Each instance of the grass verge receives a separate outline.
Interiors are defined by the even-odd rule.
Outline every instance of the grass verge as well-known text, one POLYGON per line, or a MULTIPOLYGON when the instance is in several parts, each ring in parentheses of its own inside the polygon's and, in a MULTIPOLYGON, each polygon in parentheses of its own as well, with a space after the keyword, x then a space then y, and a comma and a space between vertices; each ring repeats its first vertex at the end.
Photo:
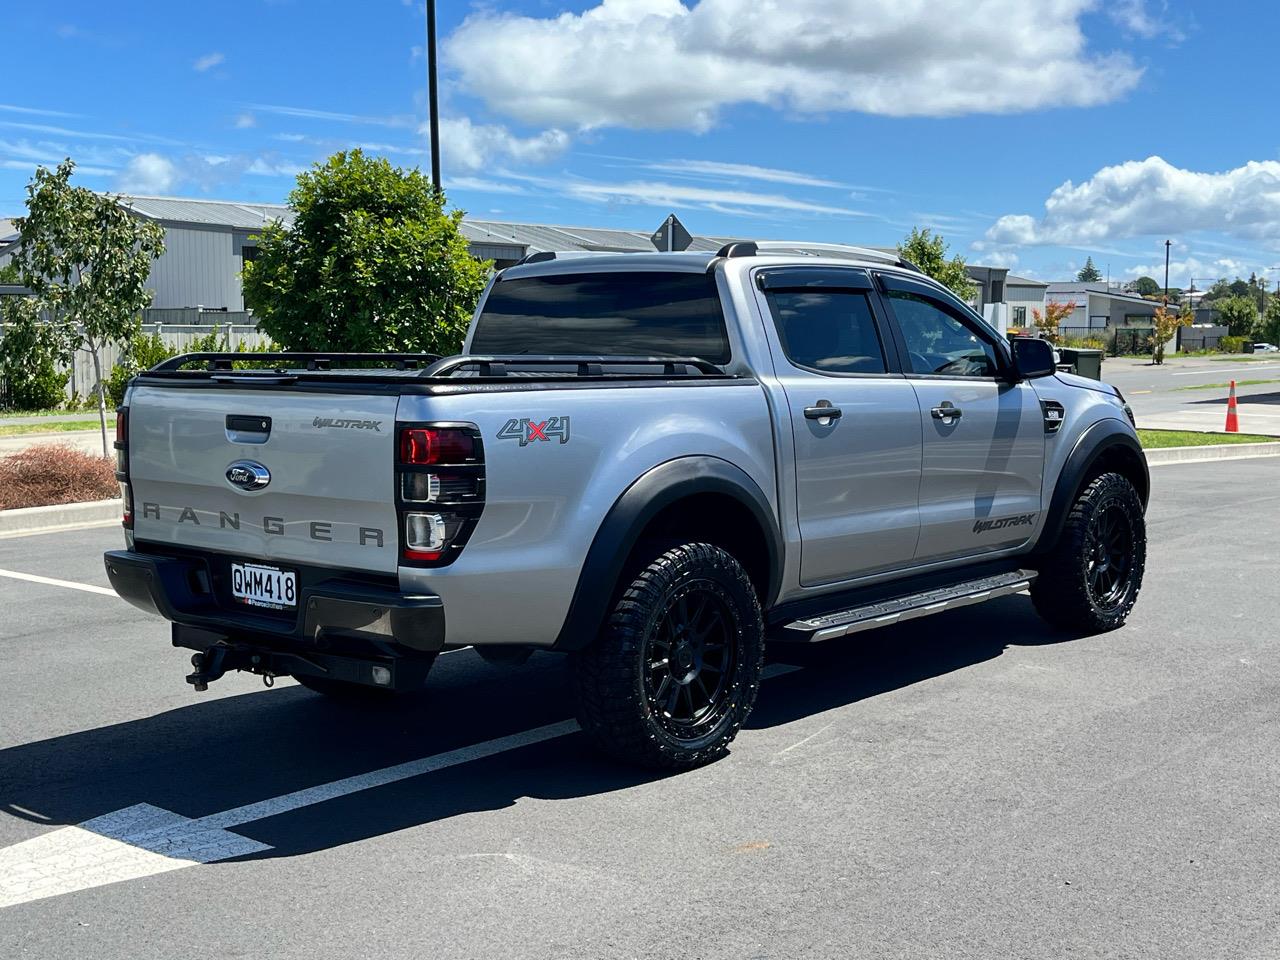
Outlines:
MULTIPOLYGON (((1213 389, 1229 389, 1231 383, 1227 382, 1222 383, 1204 384, 1193 385, 1173 388, 1178 391, 1187 391, 1213 389)), ((1237 387, 1280 383, 1280 379, 1244 379, 1235 381, 1237 387)))
POLYGON ((1244 434, 1210 433, 1202 432, 1147 429, 1139 429, 1137 432, 1142 446, 1147 449, 1228 444, 1240 444, 1278 442, 1278 437, 1244 434))
MULTIPOLYGON (((62 421, 34 424, 0 424, 0 437, 34 434, 58 433, 73 431, 98 430, 100 426, 99 419, 90 420, 62 421)), ((113 425, 109 422, 108 427, 110 432, 113 425)))

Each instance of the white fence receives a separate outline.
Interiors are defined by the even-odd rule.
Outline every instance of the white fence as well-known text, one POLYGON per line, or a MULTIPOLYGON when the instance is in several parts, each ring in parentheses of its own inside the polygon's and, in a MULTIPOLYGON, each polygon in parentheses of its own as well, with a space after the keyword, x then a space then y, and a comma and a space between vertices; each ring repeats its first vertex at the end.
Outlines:
MULTIPOLYGON (((152 323, 141 326, 145 337, 158 332, 165 344, 179 353, 190 352, 193 340, 217 331, 229 346, 233 351, 242 341, 248 349, 266 345, 271 338, 259 331, 256 325, 162 324, 152 323)), ((66 390, 68 397, 84 396, 92 390, 96 383, 92 356, 88 350, 77 350, 69 369, 71 374, 66 390)), ((113 342, 101 350, 102 370, 105 378, 121 357, 121 348, 113 342)), ((0 339, 4 328, 0 327, 0 339)))

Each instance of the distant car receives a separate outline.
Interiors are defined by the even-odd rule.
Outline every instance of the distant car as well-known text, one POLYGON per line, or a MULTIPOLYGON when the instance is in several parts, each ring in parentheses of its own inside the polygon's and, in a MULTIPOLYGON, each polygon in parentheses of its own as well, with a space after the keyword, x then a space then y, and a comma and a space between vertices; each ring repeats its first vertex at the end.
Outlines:
POLYGON ((1280 346, 1268 343, 1254 343, 1254 353, 1269 353, 1280 352, 1280 346))

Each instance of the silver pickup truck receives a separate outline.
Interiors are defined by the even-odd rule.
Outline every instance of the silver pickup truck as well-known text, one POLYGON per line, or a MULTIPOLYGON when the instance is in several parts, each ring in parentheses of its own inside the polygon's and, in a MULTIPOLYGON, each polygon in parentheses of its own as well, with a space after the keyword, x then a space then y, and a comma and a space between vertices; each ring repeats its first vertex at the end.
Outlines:
POLYGON ((1047 342, 1003 338, 957 298, 906 262, 861 248, 736 242, 714 254, 536 255, 497 274, 484 293, 460 356, 279 354, 263 357, 265 368, 243 370, 245 354, 186 354, 134 378, 119 414, 117 451, 127 549, 105 554, 109 579, 122 597, 173 622, 173 644, 196 651, 189 680, 199 690, 231 669, 293 678, 317 692, 354 699, 420 689, 438 652, 470 645, 489 661, 514 662, 539 649, 572 654, 580 724, 605 749, 641 764, 683 768, 724 754, 756 700, 765 641, 818 642, 1025 590, 1051 625, 1081 632, 1119 627, 1133 608, 1143 576, 1148 472, 1126 402, 1112 386, 1056 372, 1047 342))

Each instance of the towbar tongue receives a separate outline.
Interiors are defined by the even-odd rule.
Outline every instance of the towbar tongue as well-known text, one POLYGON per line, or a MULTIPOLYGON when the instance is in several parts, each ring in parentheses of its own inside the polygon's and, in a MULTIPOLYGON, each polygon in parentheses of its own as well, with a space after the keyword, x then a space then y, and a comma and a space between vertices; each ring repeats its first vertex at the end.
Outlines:
POLYGON ((186 676, 186 681, 193 685, 196 691, 203 692, 207 690, 208 684, 221 678, 226 672, 225 660, 230 648, 222 645, 214 645, 202 653, 197 653, 192 656, 191 663, 197 669, 192 673, 186 676))

